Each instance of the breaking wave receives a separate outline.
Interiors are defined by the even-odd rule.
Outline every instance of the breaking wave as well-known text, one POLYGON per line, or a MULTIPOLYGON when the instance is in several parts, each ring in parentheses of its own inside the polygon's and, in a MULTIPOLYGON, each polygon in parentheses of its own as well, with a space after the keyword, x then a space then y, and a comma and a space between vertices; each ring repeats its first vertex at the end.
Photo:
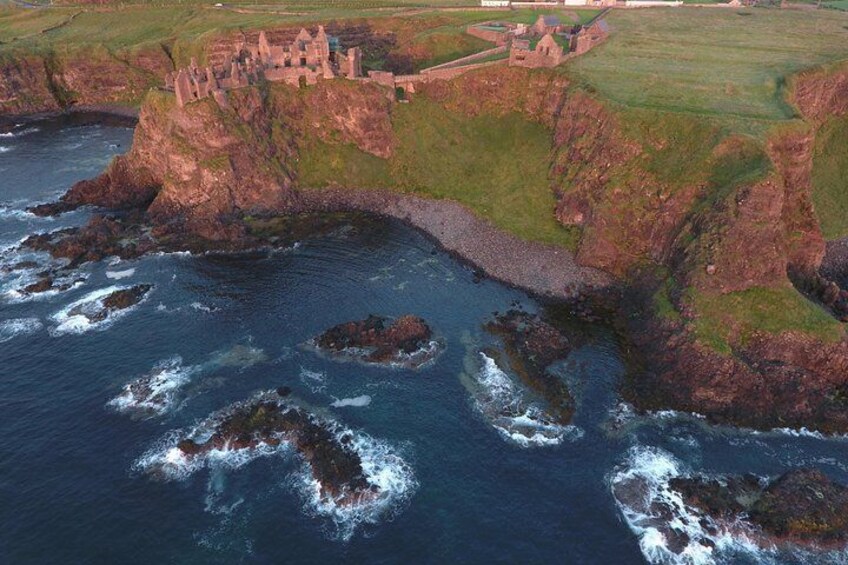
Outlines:
POLYGON ((11 138, 20 137, 28 134, 33 133, 40 131, 40 129, 36 127, 30 127, 28 128, 20 129, 16 131, 12 131, 0 133, 0 138, 11 138))
POLYGON ((176 403, 180 389, 188 383, 193 375, 201 369, 197 366, 183 366, 181 357, 177 356, 158 363, 151 372, 129 383, 123 387, 122 392, 107 404, 111 407, 120 412, 152 416, 164 414, 171 409, 176 403))
POLYGON ((107 271, 105 274, 107 278, 115 280, 119 280, 133 276, 135 272, 134 268, 124 270, 120 271, 107 271))
POLYGON ((733 563, 742 553, 759 560, 773 556, 773 552, 755 545, 745 534, 746 526, 741 524, 731 533, 701 512, 686 505, 681 495, 670 487, 671 478, 691 475, 678 460, 668 452, 652 447, 638 446, 631 448, 624 463, 616 468, 608 481, 617 505, 630 529, 638 538, 641 552, 649 563, 697 565, 715 563, 733 563))
POLYGON ((476 408, 485 416, 503 437, 523 447, 551 445, 557 445, 567 438, 575 440, 583 436, 582 430, 572 425, 563 426, 554 422, 552 417, 540 407, 524 398, 524 391, 503 371, 499 368, 495 361, 483 353, 479 353, 483 361, 482 366, 473 378, 475 403, 476 408))
POLYGON ((28 210, 6 203, 8 204, 0 204, 0 219, 25 220, 53 221, 55 218, 48 216, 37 216, 28 210))
POLYGON ((32 276, 33 269, 22 270, 18 276, 3 285, 4 290, 3 295, 7 302, 12 303, 21 303, 41 300, 74 290, 85 284, 88 274, 84 273, 74 273, 65 277, 56 277, 53 281, 53 285, 50 289, 38 292, 29 292, 25 290, 29 284, 37 282, 38 278, 32 276))
POLYGON ((214 413, 187 430, 174 430, 167 433, 133 464, 133 470, 148 473, 163 480, 181 480, 206 467, 236 469, 257 458, 291 450, 290 444, 284 441, 275 447, 261 442, 255 447, 240 449, 231 448, 227 445, 220 449, 211 449, 201 454, 188 458, 177 446, 181 440, 190 439, 198 443, 202 443, 208 440, 223 421, 232 413, 251 402, 263 398, 261 394, 251 400, 235 403, 228 407, 214 413))
POLYGON ((40 330, 43 326, 42 322, 37 318, 19 318, 17 319, 11 319, 0 322, 0 344, 9 341, 19 336, 32 334, 40 330))

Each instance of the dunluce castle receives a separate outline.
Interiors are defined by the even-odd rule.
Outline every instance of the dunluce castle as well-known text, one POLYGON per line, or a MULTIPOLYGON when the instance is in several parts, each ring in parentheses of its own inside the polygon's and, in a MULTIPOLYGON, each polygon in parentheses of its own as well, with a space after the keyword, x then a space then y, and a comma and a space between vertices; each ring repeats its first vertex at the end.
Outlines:
POLYGON ((320 80, 340 77, 353 80, 372 81, 405 94, 415 92, 416 85, 439 79, 449 79, 479 67, 502 64, 526 67, 555 67, 570 58, 581 55, 604 40, 609 32, 605 22, 599 19, 586 26, 562 23, 556 16, 541 15, 533 25, 491 21, 471 25, 465 30, 469 34, 494 43, 495 47, 452 61, 424 69, 414 75, 396 75, 391 72, 372 70, 363 77, 360 47, 343 49, 338 39, 327 34, 323 26, 319 26, 314 36, 302 28, 292 41, 276 45, 270 43, 264 31, 260 32, 256 44, 249 44, 245 36, 235 45, 234 52, 227 57, 224 63, 201 68, 193 57, 190 66, 167 74, 164 87, 174 92, 179 106, 210 97, 223 107, 227 105, 226 91, 255 84, 261 79, 273 82, 285 82, 299 87, 314 84, 320 80))
POLYGON ((256 83, 261 75, 266 80, 274 82, 283 81, 297 86, 314 84, 320 79, 328 79, 337 77, 356 78, 361 76, 361 51, 357 46, 343 51, 337 38, 326 35, 323 25, 319 27, 314 37, 303 28, 292 42, 282 45, 271 45, 264 32, 260 32, 257 44, 249 45, 243 41, 223 67, 209 66, 202 70, 193 58, 189 67, 170 73, 166 78, 166 89, 174 91, 180 108, 189 102, 213 96, 219 104, 226 104, 225 91, 256 83))

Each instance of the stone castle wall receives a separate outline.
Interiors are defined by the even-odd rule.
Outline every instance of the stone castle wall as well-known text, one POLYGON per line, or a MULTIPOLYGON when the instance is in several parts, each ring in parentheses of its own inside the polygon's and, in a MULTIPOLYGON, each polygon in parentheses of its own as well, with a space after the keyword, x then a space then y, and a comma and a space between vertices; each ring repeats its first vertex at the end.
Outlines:
POLYGON ((343 51, 336 40, 331 41, 321 25, 314 37, 302 28, 293 41, 282 44, 272 44, 264 32, 260 32, 256 44, 248 44, 244 39, 224 64, 200 69, 193 58, 190 67, 169 74, 166 78, 166 88, 174 91, 180 107, 192 101, 214 96, 217 101, 225 100, 225 91, 258 83, 260 78, 273 82, 285 82, 294 86, 315 84, 318 80, 342 77, 352 79, 362 76, 360 48, 353 48, 343 51))

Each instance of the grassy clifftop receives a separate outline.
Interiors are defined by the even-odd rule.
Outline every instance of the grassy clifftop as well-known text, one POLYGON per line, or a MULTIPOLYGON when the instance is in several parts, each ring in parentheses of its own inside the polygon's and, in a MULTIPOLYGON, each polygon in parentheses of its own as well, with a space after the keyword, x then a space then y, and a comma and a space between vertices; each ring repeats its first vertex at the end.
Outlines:
POLYGON ((500 116, 487 115, 471 116, 446 110, 435 102, 420 97, 414 103, 397 107, 391 116, 396 145, 392 156, 386 160, 368 155, 349 145, 324 143, 317 140, 308 141, 299 164, 301 185, 308 187, 345 186, 356 188, 390 188, 435 198, 448 198, 461 202, 499 226, 525 239, 562 245, 573 249, 577 243, 574 230, 568 230, 556 222, 553 213, 556 201, 549 185, 548 175, 551 132, 542 125, 529 121, 517 113, 500 116))

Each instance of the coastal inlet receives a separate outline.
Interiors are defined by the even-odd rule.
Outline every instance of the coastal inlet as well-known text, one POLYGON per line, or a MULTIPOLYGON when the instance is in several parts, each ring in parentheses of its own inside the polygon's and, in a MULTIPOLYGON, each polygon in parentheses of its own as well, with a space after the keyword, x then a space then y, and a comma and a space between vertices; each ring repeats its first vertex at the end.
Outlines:
MULTIPOLYGON (((698 418, 672 413, 636 415, 617 394, 625 366, 614 333, 602 322, 585 323, 558 307, 483 277, 403 223, 357 214, 311 217, 306 230, 294 224, 272 245, 203 252, 131 247, 150 233, 112 231, 125 217, 94 222, 88 236, 108 244, 97 258, 76 253, 72 237, 62 246, 79 261, 20 244, 35 233, 49 234, 31 241, 61 242, 92 217, 90 208, 43 219, 25 210, 56 198, 73 182, 92 176, 127 146, 131 130, 95 124, 45 122, 17 129, 0 161, 3 176, 0 270, 0 349, 5 375, 0 384, 6 418, 0 419, 2 493, 0 547, 10 562, 204 562, 462 561, 471 563, 572 561, 589 563, 794 562, 841 559, 839 551, 750 543, 731 528, 708 530, 695 518, 705 516, 703 491, 715 492, 714 480, 754 473, 763 482, 744 482, 763 502, 779 491, 799 496, 811 485, 834 505, 844 497, 844 440, 709 427, 698 418), (785 472, 813 466, 824 474, 785 472), (43 167, 48 155, 58 166, 43 167)), ((807 515, 829 517, 811 505, 807 515)))

